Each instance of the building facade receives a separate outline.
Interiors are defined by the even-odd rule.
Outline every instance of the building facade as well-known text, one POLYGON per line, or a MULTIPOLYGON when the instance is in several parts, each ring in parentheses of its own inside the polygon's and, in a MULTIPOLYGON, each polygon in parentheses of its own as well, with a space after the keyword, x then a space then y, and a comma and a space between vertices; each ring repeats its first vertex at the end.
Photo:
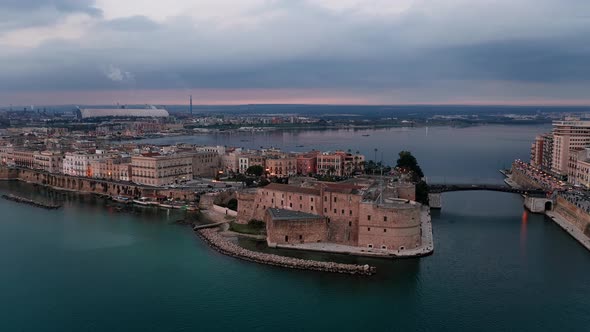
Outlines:
POLYGON ((269 244, 287 242, 285 236, 294 241, 318 241, 302 232, 304 228, 319 229, 319 218, 326 218, 326 236, 320 236, 323 242, 378 249, 395 250, 415 248, 421 245, 421 204, 410 200, 392 197, 376 200, 380 196, 374 183, 368 186, 342 184, 320 183, 311 188, 278 184, 273 183, 253 191, 238 192, 238 222, 245 223, 251 219, 269 221, 268 209, 274 209, 297 212, 317 216, 313 223, 306 222, 293 218, 296 222, 293 227, 286 225, 278 228, 276 223, 267 229, 269 244), (281 230, 275 234, 273 230, 281 230))
POLYGON ((553 146, 552 169, 553 172, 560 175, 567 175, 569 159, 571 150, 579 150, 584 148, 590 146, 590 121, 582 121, 570 118, 563 121, 553 121, 553 146))
POLYGON ((203 151, 194 153, 192 159, 192 167, 193 177, 215 177, 220 167, 220 160, 219 155, 215 152, 211 152, 203 151))
POLYGON ((53 173, 61 173, 63 169, 63 163, 64 157, 63 153, 59 152, 47 151, 43 151, 39 152, 35 152, 34 155, 35 164, 35 168, 46 172, 53 173))
POLYGON ((175 184, 190 180, 193 176, 192 166, 194 157, 190 154, 181 154, 161 155, 158 153, 146 153, 146 154, 131 157, 131 181, 138 184, 153 186, 162 186, 175 184))

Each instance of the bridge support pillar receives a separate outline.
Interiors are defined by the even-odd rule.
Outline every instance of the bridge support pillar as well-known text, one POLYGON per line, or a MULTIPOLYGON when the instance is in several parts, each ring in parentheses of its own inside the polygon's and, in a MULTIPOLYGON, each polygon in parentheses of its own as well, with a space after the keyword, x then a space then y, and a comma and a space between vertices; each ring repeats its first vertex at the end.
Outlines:
POLYGON ((545 211, 549 211, 553 209, 554 203, 552 199, 543 197, 538 197, 526 196, 524 202, 525 208, 534 213, 544 213, 545 211))
POLYGON ((441 209, 442 207, 442 194, 440 193, 429 193, 428 195, 429 201, 429 205, 431 209, 441 209))

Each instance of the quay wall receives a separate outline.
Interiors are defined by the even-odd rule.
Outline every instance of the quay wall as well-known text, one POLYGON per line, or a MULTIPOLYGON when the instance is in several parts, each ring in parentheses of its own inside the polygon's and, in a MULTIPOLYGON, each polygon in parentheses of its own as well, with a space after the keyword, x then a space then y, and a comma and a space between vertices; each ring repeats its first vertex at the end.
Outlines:
MULTIPOLYGON (((590 214, 558 195, 555 196, 557 197, 554 201, 553 212, 561 216, 569 223, 585 234, 588 237, 590 237, 590 214)), ((538 188, 541 186, 532 179, 513 167, 511 179, 518 184, 526 188, 538 188)))
POLYGON ((570 223, 584 233, 586 236, 590 236, 590 215, 562 197, 558 196, 556 202, 554 210, 557 213, 567 220, 570 223))
POLYGON ((542 187, 532 178, 528 176, 519 170, 517 168, 513 167, 511 173, 511 180, 513 181, 523 189, 542 189, 542 187))
POLYGON ((120 195, 124 195, 136 197, 156 195, 161 195, 169 198, 186 200, 190 201, 195 199, 195 194, 189 191, 174 189, 163 189, 138 185, 130 183, 124 183, 88 178, 77 177, 61 174, 53 174, 37 170, 18 168, 12 168, 0 167, 0 180, 15 179, 30 183, 51 187, 56 189, 113 196, 120 195))
POLYGON ((2 167, 0 167, 0 180, 18 180, 18 171, 17 169, 2 167))
POLYGON ((327 272, 356 275, 371 275, 376 273, 376 268, 368 265, 359 265, 307 260, 258 252, 250 251, 228 241, 214 229, 199 229, 195 231, 198 236, 205 240, 208 245, 217 251, 223 254, 240 259, 257 263, 281 267, 286 268, 327 272))

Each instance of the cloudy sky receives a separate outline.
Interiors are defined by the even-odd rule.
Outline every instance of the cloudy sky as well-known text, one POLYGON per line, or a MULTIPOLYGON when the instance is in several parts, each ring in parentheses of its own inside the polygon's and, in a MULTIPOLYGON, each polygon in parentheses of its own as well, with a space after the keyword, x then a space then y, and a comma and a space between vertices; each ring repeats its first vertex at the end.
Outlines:
POLYGON ((378 104, 590 104, 590 0, 24 0, 0 0, 0 105, 43 104, 186 103, 190 93, 197 104, 281 103, 378 104))

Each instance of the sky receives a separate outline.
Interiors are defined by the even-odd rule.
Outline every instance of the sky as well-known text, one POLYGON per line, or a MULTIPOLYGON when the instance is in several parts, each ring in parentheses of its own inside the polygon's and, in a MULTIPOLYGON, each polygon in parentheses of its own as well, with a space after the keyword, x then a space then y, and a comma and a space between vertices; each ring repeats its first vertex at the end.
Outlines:
POLYGON ((0 0, 0 105, 105 104, 184 104, 192 93, 195 104, 303 103, 308 104, 425 104, 590 105, 590 1, 586 0, 165 0, 0 0))

